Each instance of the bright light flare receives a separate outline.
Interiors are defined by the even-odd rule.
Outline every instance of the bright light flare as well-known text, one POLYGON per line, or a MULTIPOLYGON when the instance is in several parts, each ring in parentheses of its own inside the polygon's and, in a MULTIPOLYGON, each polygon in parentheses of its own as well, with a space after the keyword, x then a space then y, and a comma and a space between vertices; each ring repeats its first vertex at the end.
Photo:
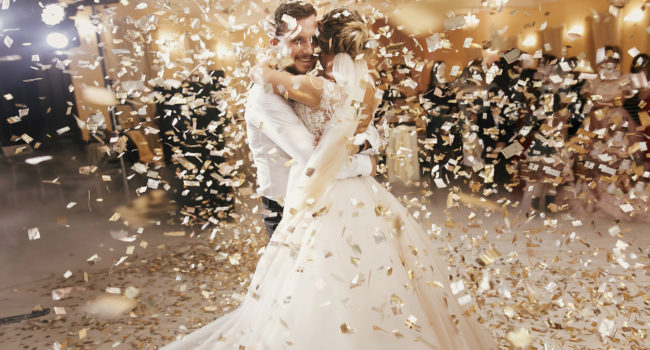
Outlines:
POLYGON ((625 15, 624 21, 627 22, 631 22, 636 23, 640 22, 643 18, 644 16, 644 12, 640 9, 635 9, 626 16, 625 15))
POLYGON ((218 44, 217 47, 217 54, 218 58, 224 59, 232 57, 234 54, 232 48, 224 44, 218 44))
POLYGON ((567 33, 567 36, 569 40, 576 40, 582 38, 584 34, 584 26, 580 24, 576 24, 569 29, 567 33))
POLYGON ((537 38, 535 35, 531 34, 532 35, 529 35, 523 40, 522 45, 526 47, 532 47, 536 46, 537 42, 537 38))
POLYGON ((60 23, 64 20, 65 15, 65 11, 62 5, 56 4, 50 4, 46 5, 42 12, 41 17, 43 22, 48 25, 52 26, 56 25, 60 23))
POLYGON ((56 32, 47 35, 46 40, 47 43, 52 47, 56 49, 62 49, 69 45, 69 40, 64 34, 56 32))

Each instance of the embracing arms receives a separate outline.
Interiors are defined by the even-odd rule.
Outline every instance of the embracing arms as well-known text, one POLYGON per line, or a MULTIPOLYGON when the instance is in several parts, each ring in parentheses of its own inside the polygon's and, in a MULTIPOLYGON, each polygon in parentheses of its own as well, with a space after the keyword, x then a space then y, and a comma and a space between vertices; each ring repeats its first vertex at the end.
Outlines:
MULTIPOLYGON (((284 71, 278 71, 264 64, 260 64, 253 68, 251 75, 251 79, 256 83, 261 85, 270 84, 273 88, 274 92, 282 96, 286 99, 292 100, 303 104, 311 108, 316 108, 320 105, 325 78, 306 75, 294 75, 284 71)), ((364 82, 365 91, 364 95, 363 108, 361 112, 362 118, 355 133, 356 134, 366 131, 372 119, 372 115, 379 104, 380 100, 375 97, 375 89, 370 83, 364 82)))
MULTIPOLYGON (((300 121, 292 107, 280 96, 274 93, 267 93, 262 86, 256 85, 251 88, 247 102, 245 115, 247 128, 253 128, 268 138, 279 150, 283 151, 292 159, 299 164, 305 165, 314 152, 314 137, 300 121)), ((355 154, 341 170, 337 177, 344 178, 371 175, 373 166, 372 159, 365 154, 355 154)), ((369 140, 376 149, 379 142, 379 136, 371 134, 372 127, 366 133, 355 136, 355 139, 369 140)), ((257 135, 251 129, 248 136, 257 135)))
POLYGON ((319 106, 323 89, 324 82, 322 78, 306 75, 294 75, 285 71, 281 71, 273 69, 265 65, 259 65, 254 68, 254 72, 250 74, 254 82, 262 85, 271 84, 275 93, 282 96, 286 99, 295 101, 303 104, 311 108, 315 108, 319 106))

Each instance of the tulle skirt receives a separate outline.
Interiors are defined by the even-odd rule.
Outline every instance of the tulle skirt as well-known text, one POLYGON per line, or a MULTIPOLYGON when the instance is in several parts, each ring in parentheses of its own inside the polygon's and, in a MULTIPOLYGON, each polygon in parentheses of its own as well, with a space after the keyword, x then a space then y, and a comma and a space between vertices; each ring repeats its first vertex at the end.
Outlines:
POLYGON ((406 211, 396 198, 369 176, 336 181, 308 210, 300 211, 282 221, 260 259, 247 294, 239 308, 165 348, 172 349, 396 349, 402 350, 429 349, 497 349, 491 334, 471 316, 466 317, 457 300, 464 292, 453 295, 448 284, 448 267, 438 256, 434 243, 406 211))

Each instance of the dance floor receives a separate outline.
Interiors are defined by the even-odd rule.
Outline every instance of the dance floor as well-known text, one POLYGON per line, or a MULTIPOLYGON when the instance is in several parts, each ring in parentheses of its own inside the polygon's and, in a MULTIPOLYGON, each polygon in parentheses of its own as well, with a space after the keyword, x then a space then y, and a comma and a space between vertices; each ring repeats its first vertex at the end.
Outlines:
MULTIPOLYGON (((87 208, 67 211, 64 223, 58 210, 2 210, 2 222, 6 223, 0 247, 1 266, 0 317, 29 313, 34 308, 51 308, 48 315, 0 326, 1 349, 147 349, 170 342, 176 336, 188 333, 236 307, 243 296, 260 251, 267 241, 256 200, 246 200, 238 205, 237 220, 220 225, 217 231, 198 232, 165 224, 149 226, 140 234, 125 226, 121 220, 111 221, 112 210, 89 212, 87 208), (28 228, 39 226, 40 239, 28 240, 28 228), (17 238, 16 232, 24 232, 24 239, 17 238), (131 233, 127 235, 118 234, 123 229, 131 233)), ((576 218, 565 215, 527 217, 515 208, 501 212, 463 206, 448 208, 444 195, 396 190, 404 193, 402 199, 440 247, 440 253, 449 263, 453 291, 470 313, 477 313, 503 349, 527 343, 534 349, 647 349, 650 307, 648 303, 650 230, 646 224, 616 222, 593 218, 576 218)))

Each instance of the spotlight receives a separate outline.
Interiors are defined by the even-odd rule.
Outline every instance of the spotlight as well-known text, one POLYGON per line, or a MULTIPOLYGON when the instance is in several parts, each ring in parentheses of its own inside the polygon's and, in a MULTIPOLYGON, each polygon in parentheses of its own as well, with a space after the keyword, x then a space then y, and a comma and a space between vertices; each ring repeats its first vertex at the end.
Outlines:
POLYGON ((63 34, 56 32, 47 35, 46 40, 48 44, 52 47, 56 49, 62 49, 68 46, 69 42, 68 38, 63 34))
POLYGON ((64 20, 65 16, 65 10, 61 5, 57 4, 50 4, 46 5, 42 12, 41 17, 43 22, 48 25, 52 26, 56 25, 60 23, 64 20))

